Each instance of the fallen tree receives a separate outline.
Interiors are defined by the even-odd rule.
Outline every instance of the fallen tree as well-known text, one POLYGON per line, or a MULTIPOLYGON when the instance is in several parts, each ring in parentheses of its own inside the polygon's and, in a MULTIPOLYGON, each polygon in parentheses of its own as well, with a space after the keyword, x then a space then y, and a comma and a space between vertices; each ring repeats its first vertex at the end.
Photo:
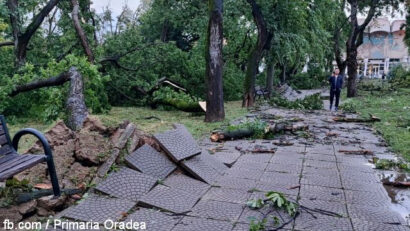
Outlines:
POLYGON ((210 138, 212 142, 220 142, 226 140, 232 140, 246 138, 255 136, 257 134, 262 134, 262 138, 266 137, 270 135, 288 131, 289 132, 304 131, 309 129, 308 125, 301 123, 276 123, 265 126, 264 128, 251 126, 234 128, 230 128, 223 131, 216 131, 212 133, 210 138))
POLYGON ((371 122, 379 122, 381 121, 380 118, 373 116, 375 115, 369 114, 370 117, 368 118, 359 118, 341 117, 335 117, 332 119, 336 122, 360 122, 364 123, 371 122))
POLYGON ((22 93, 38 89, 47 87, 60 86, 69 81, 70 83, 70 88, 68 96, 66 103, 67 121, 67 125, 70 129, 74 130, 78 130, 82 128, 84 120, 88 116, 88 112, 87 108, 85 104, 83 90, 83 79, 81 73, 75 67, 71 67, 69 70, 62 73, 57 76, 46 79, 37 80, 26 84, 18 85, 9 93, 9 96, 12 97, 22 93))

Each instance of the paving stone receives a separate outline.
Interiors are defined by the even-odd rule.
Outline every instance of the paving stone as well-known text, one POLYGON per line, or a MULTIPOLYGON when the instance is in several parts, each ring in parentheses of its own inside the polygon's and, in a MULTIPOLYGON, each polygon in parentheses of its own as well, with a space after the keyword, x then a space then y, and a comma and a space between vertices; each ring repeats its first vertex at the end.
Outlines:
POLYGON ((314 213, 315 217, 302 210, 301 214, 296 218, 295 223, 294 229, 297 230, 301 230, 324 231, 335 230, 342 231, 352 231, 353 229, 350 220, 347 218, 341 218, 330 216, 321 215, 314 213))
POLYGON ((356 219, 352 219, 352 223, 355 230, 362 230, 381 231, 387 231, 385 230, 394 231, 410 231, 410 228, 406 226, 401 225, 387 224, 380 223, 376 222, 372 222, 364 220, 356 219))
POLYGON ((305 160, 304 165, 305 166, 315 167, 320 168, 337 169, 337 167, 336 162, 321 161, 317 160, 305 160))
POLYGON ((178 162, 189 157, 191 157, 201 153, 201 150, 191 135, 187 132, 180 129, 174 129, 161 133, 155 134, 154 137, 158 142, 161 146, 169 155, 174 161, 178 162))
POLYGON ((320 154, 312 154, 308 153, 307 155, 306 153, 305 159, 318 160, 325 161, 329 161, 331 162, 336 161, 336 157, 332 155, 320 154))
POLYGON ((250 195, 251 194, 247 192, 242 190, 234 189, 221 188, 217 187, 213 187, 201 198, 204 200, 214 200, 218 201, 235 203, 240 204, 246 204, 247 201, 250 195))
MULTIPOLYGON (((256 189, 266 192, 271 191, 275 191, 283 193, 289 195, 297 195, 299 192, 299 188, 297 187, 292 187, 288 185, 284 184, 272 183, 266 182, 260 181, 262 182, 258 182, 256 186, 256 189)), ((293 185, 296 186, 298 185, 293 185)))
POLYGON ((204 160, 212 166, 219 174, 223 175, 223 174, 230 168, 228 167, 220 161, 214 157, 214 156, 207 153, 201 153, 201 155, 199 155, 200 158, 204 160))
POLYGON ((202 155, 199 155, 182 162, 182 166, 195 177, 198 179, 203 181, 209 184, 213 184, 218 178, 222 176, 212 165, 213 164, 209 162, 207 158, 202 158, 202 155))
POLYGON ((244 205, 226 202, 210 200, 201 200, 193 207, 192 212, 188 215, 205 218, 210 218, 220 220, 232 221, 236 221, 239 217, 244 209, 244 205))
POLYGON ((240 156, 241 154, 238 152, 229 152, 225 151, 227 152, 217 152, 213 154, 215 158, 222 162, 223 163, 228 166, 232 166, 237 160, 240 156))
POLYGON ((318 186, 329 187, 338 188, 342 188, 341 182, 339 177, 330 175, 330 176, 310 175, 307 174, 302 176, 301 181, 302 184, 313 185, 318 186))
POLYGON ((344 178, 348 180, 355 179, 359 180, 363 182, 370 182, 379 183, 380 181, 376 174, 374 173, 355 172, 343 170, 339 172, 341 173, 340 174, 343 182, 344 178))
POLYGON ((226 173, 226 175, 233 177, 247 179, 255 180, 259 180, 263 173, 263 171, 257 170, 250 170, 234 168, 233 169, 229 169, 226 173))
MULTIPOLYGON (((239 222, 249 224, 253 221, 252 220, 256 221, 260 221, 264 218, 268 218, 265 229, 268 230, 272 230, 279 227, 280 226, 285 223, 289 223, 290 224, 284 226, 284 229, 288 228, 291 229, 293 220, 291 216, 287 214, 284 210, 277 209, 270 207, 265 207, 256 210, 245 207, 239 219, 239 222), (276 217, 280 220, 280 224, 275 224, 273 219, 269 218, 270 217, 276 217)), ((278 229, 281 230, 283 229, 278 229)))
POLYGON ((357 165, 355 166, 350 164, 344 163, 338 163, 338 169, 341 171, 345 171, 360 172, 364 172, 373 173, 374 171, 370 165, 371 164, 365 164, 358 166, 357 165))
POLYGON ((209 231, 207 230, 212 231, 216 230, 221 231, 229 231, 232 229, 233 225, 232 223, 226 221, 222 221, 211 219, 200 218, 192 217, 185 217, 171 230, 174 231, 209 231))
POLYGON ((303 169, 303 171, 302 175, 312 175, 325 177, 340 178, 339 173, 337 169, 330 169, 314 167, 305 166, 303 169))
POLYGON ((272 154, 263 154, 260 153, 256 154, 246 154, 239 157, 238 162, 240 162, 242 161, 246 163, 249 162, 266 163, 268 163, 272 157, 274 155, 272 154))
POLYGON ((250 227, 250 225, 249 224, 239 223, 235 223, 233 228, 232 231, 249 231, 250 227))
POLYGON ((290 156, 291 157, 281 156, 277 156, 275 155, 271 160, 270 162, 272 163, 288 165, 302 165, 303 161, 303 157, 302 156, 298 157, 290 156))
POLYGON ((227 176, 223 176, 216 181, 215 185, 219 186, 223 188, 240 189, 247 191, 256 187, 256 182, 255 180, 245 179, 233 177, 229 175, 225 175, 227 176))
POLYGON ((239 161, 235 163, 231 169, 238 169, 255 170, 263 171, 265 170, 268 163, 252 162, 239 161))
POLYGON ((368 206, 356 205, 352 205, 348 204, 347 207, 349 212, 349 216, 353 219, 365 220, 369 222, 378 223, 391 223, 405 224, 405 220, 397 213, 387 208, 381 207, 368 206))
POLYGON ((314 199, 318 200, 331 201, 339 201, 344 202, 344 197, 343 190, 335 188, 329 188, 325 187, 308 185, 303 185, 302 183, 300 191, 300 197, 303 199, 314 200, 314 199))
POLYGON ((388 196, 377 192, 371 192, 357 191, 345 190, 346 200, 347 204, 358 204, 368 206, 388 206, 390 200, 388 196))
POLYGON ((339 215, 343 217, 348 217, 348 213, 345 205, 344 202, 329 201, 323 200, 312 200, 302 197, 298 202, 300 205, 308 208, 314 210, 322 210, 331 212, 339 215))
POLYGON ((346 178, 342 178, 342 184, 344 189, 346 189, 356 191, 375 192, 383 193, 384 195, 385 191, 385 190, 382 184, 381 183, 373 182, 364 182, 359 179, 346 178))
POLYGON ((302 165, 300 164, 301 165, 292 164, 286 165, 274 163, 269 163, 266 168, 265 171, 271 172, 269 171, 276 172, 286 173, 293 174, 300 174, 302 169, 302 165))
POLYGON ((140 199, 139 204, 146 206, 151 206, 175 213, 183 213, 191 210, 192 208, 200 198, 200 195, 180 190, 162 185, 157 185, 154 189, 140 199))
POLYGON ((264 172, 260 179, 260 181, 269 182, 269 183, 285 185, 292 186, 299 185, 299 175, 293 174, 282 173, 274 172, 264 172))
POLYGON ((169 214, 151 209, 141 208, 140 209, 129 215, 125 221, 123 222, 131 222, 129 221, 138 222, 145 222, 146 224, 146 229, 149 230, 154 230, 169 231, 183 218, 180 216, 173 216, 169 214))
POLYGON ((173 174, 166 178, 166 180, 162 183, 167 186, 174 188, 179 189, 186 192, 193 193, 196 195, 201 195, 201 196, 206 193, 211 186, 207 184, 182 174, 173 174))
POLYGON ((316 144, 313 146, 309 146, 306 148, 306 152, 308 153, 325 154, 330 155, 334 155, 334 150, 332 145, 320 145, 316 144))
MULTIPOLYGON (((254 192, 252 192, 251 195, 250 195, 248 200, 261 199, 267 198, 266 197, 266 193, 268 192, 264 192, 256 191, 254 192)), ((299 196, 295 195, 286 195, 285 193, 285 195, 288 200, 292 202, 296 202, 297 201, 297 197, 299 196)))
POLYGON ((82 221, 90 221, 97 222, 101 224, 110 219, 110 220, 117 221, 122 218, 124 213, 127 213, 130 209, 134 207, 136 203, 128 200, 122 199, 111 198, 94 195, 90 195, 90 196, 79 204, 71 207, 67 209, 62 212, 62 217, 64 217, 82 221))
POLYGON ((107 179, 97 185, 97 190, 115 197, 120 198, 136 201, 150 190, 157 183, 157 179, 153 177, 124 167, 117 172, 112 173, 107 179))
POLYGON ((126 163, 132 167, 146 174, 157 177, 163 179, 167 177, 172 171, 176 169, 176 165, 171 161, 163 154, 158 152, 153 148, 149 145, 145 144, 134 152, 127 156, 125 158, 126 163))

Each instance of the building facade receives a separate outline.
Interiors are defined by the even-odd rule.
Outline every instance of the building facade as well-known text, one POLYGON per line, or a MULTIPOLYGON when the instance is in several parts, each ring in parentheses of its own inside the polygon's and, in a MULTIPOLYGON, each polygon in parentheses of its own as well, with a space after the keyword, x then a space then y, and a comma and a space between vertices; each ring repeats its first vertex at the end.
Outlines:
MULTIPOLYGON (((404 30, 403 24, 405 24, 405 20, 397 20, 391 21, 387 18, 377 18, 370 23, 366 29, 364 36, 363 44, 358 49, 358 54, 359 68, 358 72, 360 77, 381 78, 388 75, 389 71, 393 67, 400 64, 407 66, 409 65, 409 54, 408 49, 404 42, 405 31, 404 30)), ((361 20, 360 24, 364 20, 361 20)))

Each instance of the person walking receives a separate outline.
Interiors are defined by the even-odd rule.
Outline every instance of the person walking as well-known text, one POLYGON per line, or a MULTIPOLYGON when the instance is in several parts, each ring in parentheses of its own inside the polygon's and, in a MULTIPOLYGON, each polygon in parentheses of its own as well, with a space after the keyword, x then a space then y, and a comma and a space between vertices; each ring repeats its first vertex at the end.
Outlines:
POLYGON ((331 112, 333 104, 335 98, 335 111, 338 111, 339 102, 341 90, 343 85, 343 75, 340 74, 340 70, 337 68, 335 68, 332 74, 333 75, 329 77, 330 89, 330 105, 329 109, 331 112))

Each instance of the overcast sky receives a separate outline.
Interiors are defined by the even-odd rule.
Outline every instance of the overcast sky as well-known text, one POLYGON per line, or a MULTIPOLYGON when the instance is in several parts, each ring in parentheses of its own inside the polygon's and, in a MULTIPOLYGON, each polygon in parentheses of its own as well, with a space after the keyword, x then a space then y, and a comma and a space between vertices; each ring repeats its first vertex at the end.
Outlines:
POLYGON ((137 9, 140 3, 140 0, 92 0, 92 8, 94 8, 95 9, 97 13, 101 13, 103 8, 105 8, 105 6, 109 6, 109 8, 113 11, 113 15, 116 16, 118 16, 121 12, 124 5, 127 4, 130 9, 134 11, 135 10, 137 9))

